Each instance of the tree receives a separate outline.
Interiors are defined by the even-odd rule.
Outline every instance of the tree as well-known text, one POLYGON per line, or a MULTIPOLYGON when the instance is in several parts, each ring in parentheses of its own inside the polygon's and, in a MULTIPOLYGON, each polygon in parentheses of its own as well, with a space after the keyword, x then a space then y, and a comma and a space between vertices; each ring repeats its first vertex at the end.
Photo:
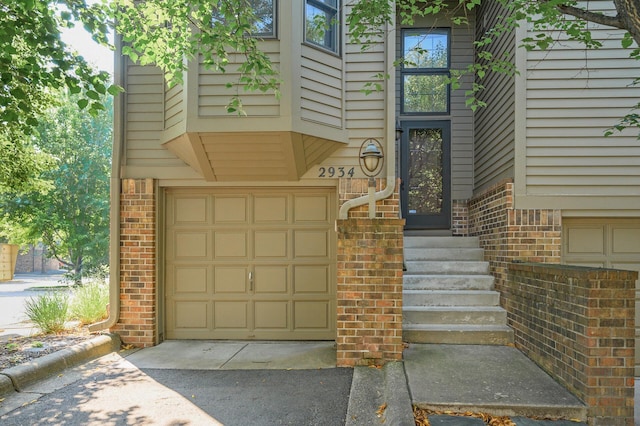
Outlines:
MULTIPOLYGON (((80 282, 85 270, 108 264, 109 230, 109 184, 112 131, 112 114, 105 112, 96 116, 77 108, 77 96, 62 94, 60 106, 52 108, 42 117, 30 140, 33 148, 49 155, 54 159, 54 166, 38 175, 38 179, 49 184, 45 189, 22 191, 5 191, 0 193, 0 234, 19 244, 33 244, 41 241, 47 246, 51 254, 70 270, 76 282, 80 282)), ((101 100, 110 111, 111 99, 101 100)))
POLYGON ((12 0, 0 4, 0 155, 3 160, 0 164, 0 188, 23 190, 40 183, 31 178, 48 166, 47 157, 35 152, 25 142, 38 124, 39 117, 57 102, 55 95, 61 87, 80 95, 77 99, 77 105, 95 114, 105 109, 103 95, 107 93, 115 94, 119 89, 109 84, 110 78, 109 73, 94 71, 82 57, 72 52, 60 38, 61 29, 81 23, 95 40, 106 44, 109 18, 99 4, 87 5, 85 0, 12 0))

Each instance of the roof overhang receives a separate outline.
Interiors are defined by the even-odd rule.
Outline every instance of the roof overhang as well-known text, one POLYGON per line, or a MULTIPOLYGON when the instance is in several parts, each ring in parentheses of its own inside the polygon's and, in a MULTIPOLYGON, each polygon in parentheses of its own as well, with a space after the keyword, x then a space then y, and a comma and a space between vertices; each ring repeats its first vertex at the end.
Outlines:
POLYGON ((294 132, 283 131, 279 132, 244 132, 240 133, 228 132, 184 133, 162 145, 195 170, 207 181, 297 181, 314 165, 322 161, 346 143, 334 141, 294 132))

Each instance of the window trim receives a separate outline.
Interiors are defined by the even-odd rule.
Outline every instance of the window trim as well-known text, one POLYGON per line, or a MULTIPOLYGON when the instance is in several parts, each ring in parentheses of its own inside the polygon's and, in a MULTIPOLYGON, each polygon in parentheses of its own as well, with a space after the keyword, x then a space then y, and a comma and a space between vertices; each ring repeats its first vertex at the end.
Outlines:
POLYGON ((336 7, 329 5, 322 0, 304 0, 303 5, 303 43, 311 47, 319 49, 326 52, 337 56, 341 56, 341 32, 342 28, 341 5, 341 0, 336 0, 336 7), (306 35, 307 19, 307 5, 310 5, 325 12, 332 12, 335 17, 335 22, 328 31, 332 35, 331 37, 334 47, 330 47, 325 44, 323 45, 307 39, 306 35))
POLYGON ((414 75, 435 76, 442 76, 451 77, 451 28, 447 27, 427 28, 429 27, 412 27, 410 28, 403 28, 401 32, 401 49, 402 59, 404 59, 405 49, 405 38, 407 33, 423 30, 427 34, 439 34, 447 36, 447 68, 423 68, 415 67, 409 68, 404 66, 404 62, 401 63, 400 70, 400 114, 410 116, 446 116, 451 114, 451 84, 447 84, 446 89, 446 111, 405 111, 405 77, 414 75))
MULTIPOLYGON (((272 0, 272 12, 271 14, 273 22, 272 29, 270 32, 261 32, 251 33, 251 38, 268 39, 277 39, 279 26, 278 25, 278 19, 279 15, 278 12, 279 0, 272 0)), ((215 17, 215 9, 212 17, 212 21, 218 19, 221 23, 223 20, 215 17)))

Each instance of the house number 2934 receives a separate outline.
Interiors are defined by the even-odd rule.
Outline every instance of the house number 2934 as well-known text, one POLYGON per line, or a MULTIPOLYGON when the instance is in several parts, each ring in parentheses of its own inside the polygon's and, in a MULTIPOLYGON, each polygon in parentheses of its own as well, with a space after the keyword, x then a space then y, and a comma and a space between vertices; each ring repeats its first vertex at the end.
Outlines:
POLYGON ((327 167, 320 167, 318 170, 318 177, 324 178, 326 177, 331 178, 336 177, 341 178, 346 176, 353 177, 355 173, 354 167, 349 168, 341 167, 336 167, 331 166, 327 167))

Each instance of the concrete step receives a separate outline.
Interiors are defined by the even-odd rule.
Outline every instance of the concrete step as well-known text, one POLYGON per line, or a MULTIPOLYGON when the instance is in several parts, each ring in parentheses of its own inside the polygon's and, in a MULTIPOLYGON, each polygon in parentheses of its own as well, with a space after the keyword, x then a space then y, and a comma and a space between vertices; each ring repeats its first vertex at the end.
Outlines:
POLYGON ((442 324, 430 325, 420 324, 405 324, 403 327, 403 340, 410 343, 458 344, 489 345, 505 345, 513 343, 513 330, 505 325, 476 325, 442 324))
POLYGON ((426 261, 430 260, 461 261, 483 261, 484 250, 476 247, 477 248, 404 248, 404 255, 405 261, 426 261))
POLYGON ((419 247, 424 248, 458 248, 462 247, 475 248, 479 248, 479 239, 476 237, 462 237, 440 236, 404 236, 404 248, 411 248, 419 247))
POLYGON ((429 275, 436 274, 444 274, 467 275, 475 274, 479 275, 484 274, 489 274, 489 263, 481 261, 456 261, 452 262, 434 261, 405 261, 406 270, 405 274, 409 275, 414 274, 425 274, 429 275))
POLYGON ((494 290, 494 277, 490 275, 405 275, 403 278, 403 288, 406 290, 494 290))
POLYGON ((460 324, 493 325, 506 325, 507 313, 503 308, 495 306, 453 306, 449 307, 439 306, 403 306, 403 324, 426 324, 430 325, 441 324, 460 324))
POLYGON ((500 296, 497 291, 475 290, 403 290, 403 306, 498 306, 500 296))

